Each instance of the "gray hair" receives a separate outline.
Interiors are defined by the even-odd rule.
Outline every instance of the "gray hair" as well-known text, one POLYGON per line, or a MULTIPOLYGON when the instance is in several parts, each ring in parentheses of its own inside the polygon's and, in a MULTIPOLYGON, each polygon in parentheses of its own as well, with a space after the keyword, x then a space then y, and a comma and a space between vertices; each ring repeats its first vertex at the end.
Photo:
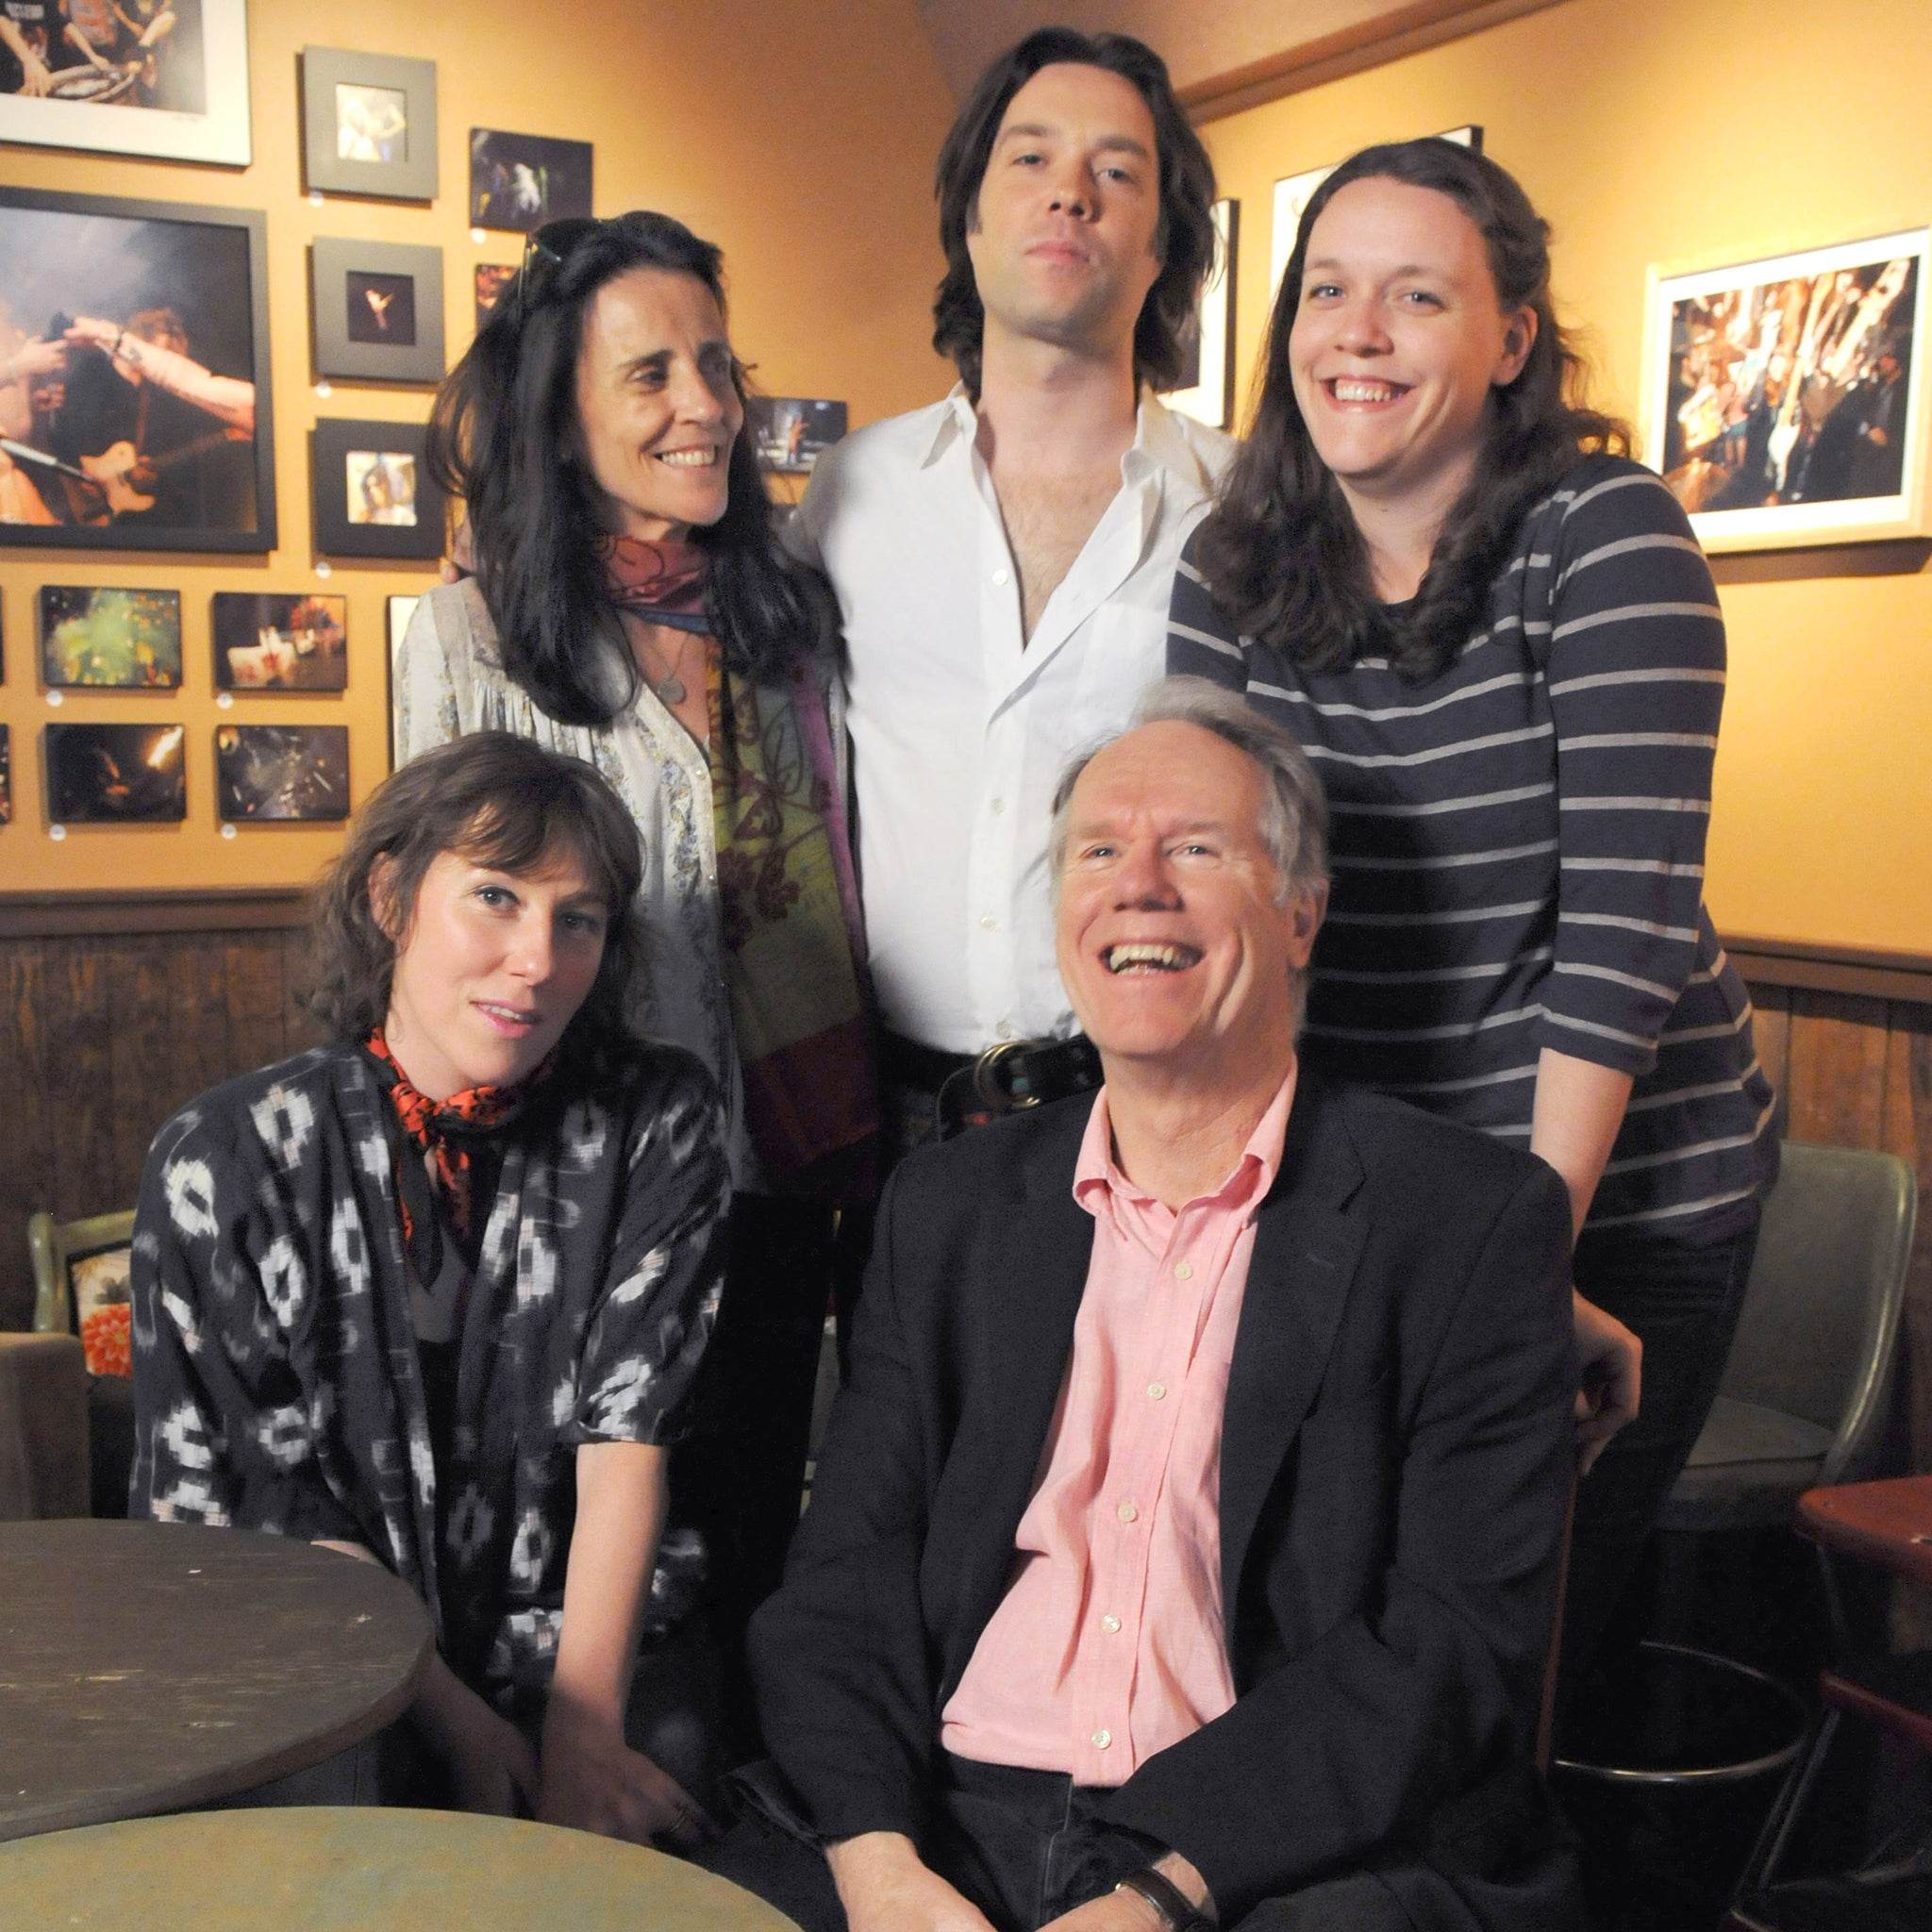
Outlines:
POLYGON ((1255 760, 1267 779, 1258 833, 1274 865, 1279 884, 1276 902, 1285 905, 1299 893, 1326 884, 1328 811, 1324 792, 1310 761, 1289 731, 1254 710, 1241 695, 1198 676, 1170 676, 1150 686, 1137 705, 1128 726, 1078 752, 1062 772, 1054 795, 1049 865, 1056 891, 1064 868, 1072 796, 1078 780, 1094 757, 1135 728, 1163 721, 1190 724, 1213 734, 1255 760))

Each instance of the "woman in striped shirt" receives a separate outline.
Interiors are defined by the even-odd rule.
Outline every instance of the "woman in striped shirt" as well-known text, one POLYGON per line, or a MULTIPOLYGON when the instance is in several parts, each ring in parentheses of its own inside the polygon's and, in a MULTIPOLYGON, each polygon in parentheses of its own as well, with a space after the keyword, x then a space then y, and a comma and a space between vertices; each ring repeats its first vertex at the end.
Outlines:
POLYGON ((1184 558, 1174 598, 1170 668, 1231 685, 1294 730, 1325 778, 1333 809, 1334 894, 1315 963, 1304 1049, 1312 1060, 1534 1150, 1562 1174, 1573 1199, 1579 1351, 1596 1399, 1579 1427, 1587 1455, 1608 1448, 1580 1492, 1565 1653, 1587 1657, 1715 1397, 1776 1155, 1773 1095, 1753 1052, 1749 1002, 1702 906, 1703 861, 1724 668, 1724 629, 1710 574, 1681 510, 1657 477, 1623 457, 1620 426, 1566 400, 1579 369, 1551 309, 1546 226, 1501 167, 1453 143, 1424 140, 1363 151, 1333 173, 1307 208, 1276 305, 1254 432, 1184 558))

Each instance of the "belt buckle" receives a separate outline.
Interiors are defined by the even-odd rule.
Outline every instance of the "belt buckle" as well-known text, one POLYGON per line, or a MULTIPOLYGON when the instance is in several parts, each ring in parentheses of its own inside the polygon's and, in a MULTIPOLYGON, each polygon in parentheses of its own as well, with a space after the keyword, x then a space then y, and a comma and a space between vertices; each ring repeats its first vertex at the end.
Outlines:
POLYGON ((1026 1051, 1037 1042, 1025 1041, 1010 1041, 997 1043, 981 1053, 973 1065, 973 1084, 975 1094, 989 1110, 996 1112, 1012 1111, 1040 1105, 1040 1096, 1036 1093, 1017 1094, 998 1078, 999 1071, 1007 1061, 1026 1051))

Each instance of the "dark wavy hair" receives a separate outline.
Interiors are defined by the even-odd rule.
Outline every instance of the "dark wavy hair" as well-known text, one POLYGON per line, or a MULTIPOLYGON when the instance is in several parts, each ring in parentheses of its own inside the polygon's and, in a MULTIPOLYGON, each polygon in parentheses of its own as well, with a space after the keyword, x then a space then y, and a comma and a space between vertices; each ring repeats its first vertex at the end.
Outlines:
POLYGON ((1260 359, 1265 380, 1252 428, 1196 541, 1193 556, 1219 607, 1241 631, 1316 671, 1340 671, 1365 656, 1388 656, 1403 676, 1417 681, 1440 675, 1481 624, 1491 583, 1509 555, 1524 517, 1586 453, 1628 450, 1627 427, 1581 403, 1588 372, 1574 341, 1557 322, 1550 289, 1549 229, 1514 178, 1491 158, 1433 137, 1368 148, 1340 165, 1309 200, 1281 283, 1260 359), (1374 176, 1441 192, 1456 202, 1480 231, 1502 310, 1534 309, 1539 328, 1528 358, 1513 382, 1492 391, 1482 453, 1469 485, 1444 520, 1416 599, 1394 614, 1374 596, 1367 549, 1339 486, 1315 448, 1293 393, 1289 349, 1310 235, 1323 210, 1341 188, 1374 176))
POLYGON ((639 838, 632 817, 607 780, 592 766, 508 733, 488 731, 464 736, 422 753, 380 785, 358 811, 341 856, 318 884, 314 899, 310 985, 305 1004, 333 1039, 363 1041, 388 1015, 395 961, 425 875, 437 856, 446 852, 512 874, 531 874, 561 849, 573 853, 609 910, 603 958, 594 984, 563 1035, 566 1057, 595 1071, 614 1062, 635 1044, 625 1014, 641 958, 631 908, 642 874, 639 838))
MULTIPOLYGON (((439 393, 429 426, 426 464, 442 489, 465 500, 479 587, 496 629, 506 671, 548 716, 574 724, 605 724, 635 700, 641 681, 593 547, 600 531, 595 484, 576 458, 575 377, 586 308, 602 286, 631 270, 648 268, 694 275, 725 309, 721 251, 666 214, 637 210, 606 221, 575 223, 547 249, 544 229, 439 393), (607 657, 627 681, 612 689, 607 657)), ((758 680, 786 672, 828 632, 829 597, 818 580, 780 551, 751 437, 741 431, 729 453, 727 508, 717 523, 691 532, 710 561, 708 616, 726 663, 758 680)), ((733 381, 744 398, 743 371, 734 362, 733 381)))
POLYGON ((980 389, 984 314, 966 239, 978 225, 977 197, 1002 121, 1014 94, 1044 67, 1063 63, 1091 65, 1127 80, 1147 103, 1155 126, 1160 178, 1160 216, 1154 245, 1163 269, 1150 291, 1137 323, 1134 346, 1136 375, 1157 389, 1173 388, 1183 368, 1185 333, 1192 321, 1200 285, 1213 264, 1216 240, 1210 213, 1216 192, 1212 162, 1175 94, 1165 63, 1150 47, 1129 36, 1049 26, 1030 34, 988 67, 950 129, 938 162, 935 190, 940 208, 940 237, 948 266, 936 293, 934 348, 954 361, 975 402, 980 389))

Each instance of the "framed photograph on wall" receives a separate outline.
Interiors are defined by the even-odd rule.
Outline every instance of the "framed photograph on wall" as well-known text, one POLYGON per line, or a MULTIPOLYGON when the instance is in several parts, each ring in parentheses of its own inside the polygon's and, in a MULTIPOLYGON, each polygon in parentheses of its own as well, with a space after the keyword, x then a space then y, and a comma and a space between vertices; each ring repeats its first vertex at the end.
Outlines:
POLYGON ((11 465, 0 479, 0 543, 97 549, 268 552, 276 542, 264 216, 256 211, 0 188, 0 355, 24 381, 26 408, 0 445, 11 465))
POLYGON ((50 824, 173 823, 186 819, 185 728, 182 724, 50 724, 44 733, 50 824))
MULTIPOLYGON (((1318 189, 1339 164, 1339 160, 1275 180, 1273 200, 1269 289, 1271 309, 1289 259, 1292 255, 1302 215, 1318 189)), ((1483 128, 1473 124, 1442 131, 1437 138, 1461 145, 1480 154, 1483 149, 1483 128)))
POLYGON ((1699 541, 1711 551, 1774 548, 1924 535, 1928 400, 1924 358, 1928 231, 1922 228, 1718 267, 1650 274, 1640 428, 1645 454, 1690 514, 1699 541))
POLYGON ((488 317, 518 272, 517 264, 477 263, 474 269, 475 328, 480 332, 488 317))
POLYGON ((315 373, 320 376, 421 383, 440 381, 445 372, 441 249, 434 247, 318 237, 311 245, 310 271, 315 373))
POLYGON ((346 688, 346 597, 341 595, 215 592, 212 599, 211 625, 214 681, 218 690, 255 692, 293 691, 341 691, 346 688))
POLYGON ((438 191, 436 71, 434 62, 309 45, 302 50, 304 188, 327 193, 432 202, 438 191))
POLYGON ((591 215, 592 201, 593 150, 591 143, 475 127, 471 135, 469 215, 472 226, 529 234, 553 220, 591 215))
POLYGON ((0 825, 10 824, 12 817, 12 795, 10 756, 10 733, 8 724, 0 724, 0 825))
POLYGON ((442 555, 444 544, 444 498, 427 475, 425 458, 426 426, 417 423, 325 419, 316 424, 312 439, 312 483, 315 546, 325 556, 434 559, 442 555))
POLYGON ((747 399, 744 430, 753 440, 760 468, 770 474, 809 475, 821 454, 848 432, 848 406, 844 401, 754 395, 747 399))
POLYGON ((42 682, 51 689, 175 690, 182 682, 181 600, 177 591, 46 585, 39 592, 42 682))
POLYGON ((218 817, 231 823, 344 820, 349 816, 349 734, 346 725, 223 725, 215 730, 218 817))
POLYGON ((0 40, 0 142, 246 167, 252 159, 245 0, 10 0, 1 9, 18 40, 0 40))
POLYGON ((1234 308, 1240 204, 1225 198, 1214 202, 1211 211, 1216 238, 1216 262, 1205 279, 1186 342, 1187 361, 1176 388, 1164 396, 1167 405, 1214 428, 1229 427, 1234 413, 1234 308))

